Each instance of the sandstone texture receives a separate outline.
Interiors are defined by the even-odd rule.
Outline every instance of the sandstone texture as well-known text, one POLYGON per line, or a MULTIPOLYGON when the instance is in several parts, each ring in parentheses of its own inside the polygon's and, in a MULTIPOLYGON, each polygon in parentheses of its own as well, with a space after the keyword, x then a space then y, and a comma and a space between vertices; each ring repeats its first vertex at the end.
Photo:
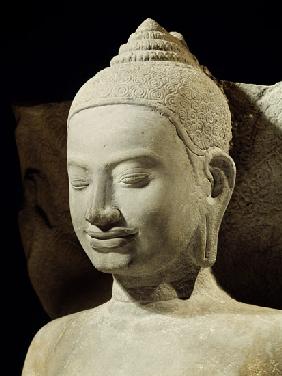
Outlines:
MULTIPOLYGON (((282 96, 282 83, 270 86, 231 83, 226 81, 222 83, 232 113, 233 127, 233 141, 230 153, 236 163, 237 171, 236 185, 231 200, 224 217, 220 234, 218 255, 214 270, 219 282, 227 292, 239 300, 250 303, 281 309, 282 271, 282 96)), ((15 106, 17 124, 16 137, 23 179, 25 200, 19 218, 19 223, 31 281, 44 307, 51 317, 55 317, 99 304, 109 298, 111 281, 108 276, 94 270, 78 243, 72 227, 68 205, 68 185, 66 167, 66 123, 70 102, 44 104, 33 106, 15 106)))

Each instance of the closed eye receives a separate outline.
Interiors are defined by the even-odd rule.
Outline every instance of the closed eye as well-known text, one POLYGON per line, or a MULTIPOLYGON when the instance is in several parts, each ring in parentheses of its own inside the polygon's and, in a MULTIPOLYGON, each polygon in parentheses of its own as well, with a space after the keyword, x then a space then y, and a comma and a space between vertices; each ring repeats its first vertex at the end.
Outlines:
POLYGON ((74 189, 79 190, 81 190, 89 186, 89 182, 86 180, 78 179, 74 179, 71 181, 71 185, 74 189))
POLYGON ((149 184, 150 180, 151 180, 149 174, 147 173, 132 173, 128 174, 124 174, 124 175, 120 177, 120 182, 125 185, 130 187, 139 188, 144 187, 149 184))

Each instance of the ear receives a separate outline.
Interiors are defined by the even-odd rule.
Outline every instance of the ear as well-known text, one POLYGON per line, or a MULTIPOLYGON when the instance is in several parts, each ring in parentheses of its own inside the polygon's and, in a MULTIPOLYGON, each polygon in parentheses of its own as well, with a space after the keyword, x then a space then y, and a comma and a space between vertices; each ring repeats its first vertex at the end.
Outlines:
POLYGON ((208 194, 206 194, 203 207, 201 210, 201 216, 202 220, 198 228, 198 244, 196 261, 199 266, 204 267, 210 267, 215 263, 216 259, 219 229, 222 221, 223 216, 232 194, 235 183, 236 169, 234 162, 231 157, 219 148, 210 148, 206 154, 205 159, 205 173, 210 183, 210 188, 208 194))

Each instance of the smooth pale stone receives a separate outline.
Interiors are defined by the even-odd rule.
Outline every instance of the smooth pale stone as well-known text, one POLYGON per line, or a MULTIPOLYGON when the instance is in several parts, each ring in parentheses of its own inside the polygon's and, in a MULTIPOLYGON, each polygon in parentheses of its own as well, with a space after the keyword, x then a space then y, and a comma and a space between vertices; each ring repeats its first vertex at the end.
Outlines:
MULTIPOLYGON (((67 121, 67 167, 69 182, 69 205, 74 231, 86 255, 97 270, 113 276, 112 299, 99 307, 57 319, 40 330, 31 343, 24 365, 23 376, 64 375, 158 375, 162 376, 209 375, 282 374, 282 313, 272 309, 244 304, 232 299, 217 283, 211 269, 216 261, 219 229, 235 185, 236 167, 228 152, 231 139, 231 116, 226 97, 214 81, 205 74, 190 53, 180 34, 170 34, 153 20, 146 19, 111 61, 111 66, 100 72, 83 85, 72 102, 67 121)), ((273 134, 263 127, 264 138, 273 134)))
MULTIPOLYGON (((282 83, 270 86, 247 84, 239 84, 223 81, 222 85, 228 98, 233 121, 233 142, 231 154, 236 164, 237 175, 235 188, 229 205, 224 216, 219 238, 218 256, 214 272, 224 289, 238 299, 249 303, 263 305, 281 309, 282 271, 282 254, 280 244, 282 244, 282 200, 280 196, 282 191, 281 165, 282 161, 282 100, 282 83), (265 142, 273 146, 271 154, 265 142), (261 171, 268 177, 261 178, 261 171), (258 163, 262 168, 257 169, 258 163)), ((16 135, 24 186, 25 199, 19 220, 24 249, 28 258, 29 274, 33 285, 45 309, 51 317, 55 317, 92 307, 108 300, 110 296, 111 282, 106 275, 94 270, 88 259, 84 255, 72 229, 68 205, 68 193, 65 155, 66 151, 66 122, 70 101, 32 106, 15 106, 17 125, 16 135), (70 297, 67 292, 70 288, 73 292, 70 297), (52 222, 52 227, 48 226, 48 222, 52 222)))
POLYGON ((61 318, 51 322, 38 333, 29 350, 30 355, 27 359, 23 376, 51 376, 55 375, 74 376, 80 374, 84 376, 122 376, 129 375, 180 376, 193 375, 197 376, 211 374, 217 376, 226 376, 281 375, 282 369, 281 343, 282 339, 282 319, 271 309, 248 306, 231 300, 218 302, 206 301, 194 301, 195 306, 191 308, 187 302, 177 301, 159 303, 136 308, 132 303, 111 301, 97 308, 61 318), (211 313, 215 306, 218 311, 211 313))
MULTIPOLYGON (((180 254, 179 264, 170 261, 170 249, 162 244, 160 253, 157 247, 146 248, 140 239, 139 262, 134 262, 135 268, 128 267, 127 250, 124 254, 96 253, 83 230, 84 217, 93 224, 104 227, 103 214, 96 215, 92 196, 98 206, 107 199, 105 186, 110 183, 115 192, 114 198, 121 202, 127 220, 138 225, 142 230, 142 234, 150 234, 151 225, 153 230, 150 241, 153 246, 162 233, 153 228, 161 230, 166 222, 178 235, 193 236, 184 222, 176 220, 175 214, 188 215, 191 228, 193 221, 197 221, 197 214, 193 220, 189 213, 191 209, 196 213, 202 196, 193 179, 193 174, 185 168, 182 176, 183 167, 188 163, 183 146, 167 119, 152 111, 118 104, 107 111, 102 107, 81 112, 70 130, 68 143, 69 153, 68 158, 75 170, 69 169, 71 184, 86 184, 85 191, 71 193, 70 202, 73 221, 78 238, 93 264, 105 272, 113 271, 115 278, 112 300, 98 308, 57 319, 49 324, 38 333, 30 347, 22 375, 75 375, 79 373, 85 375, 140 375, 152 373, 156 375, 203 375, 209 373, 216 375, 251 375, 252 370, 280 375, 281 368, 281 343, 282 315, 275 310, 242 304, 230 298, 216 283, 210 269, 195 270, 189 260, 189 249, 187 259, 180 254), (124 160, 124 151, 132 160, 116 164, 119 170, 111 176, 120 176, 121 172, 132 168, 131 163, 138 169, 152 169, 155 182, 152 188, 124 194, 123 188, 118 188, 118 182, 113 184, 106 178, 111 161, 124 160), (160 165, 137 165, 135 149, 147 156, 149 151, 160 158, 160 165), (171 180, 178 182, 167 187, 165 193, 167 199, 174 197, 173 206, 168 205, 169 212, 158 198, 162 193, 162 182, 171 180), (180 282, 174 281, 164 285, 157 286, 159 278, 171 278, 175 273, 179 274, 180 282), (154 269, 166 263, 168 270, 150 279, 154 269), (145 210, 149 207, 164 220, 155 222, 154 215, 145 210), (140 200, 137 195, 145 195, 147 202, 143 201, 143 207, 133 202, 140 200), (144 289, 142 276, 150 269, 150 273, 144 289), (187 210, 181 213, 180 208, 184 202, 188 203, 187 210), (184 292, 188 295, 184 301, 176 297, 184 292), (172 154, 166 147, 173 142, 174 146, 172 154), (169 222, 166 213, 171 213, 173 222, 169 222), (141 257, 145 249, 151 256, 141 257), (87 179, 86 171, 91 174, 91 183, 87 179), (150 292, 150 282, 157 285, 150 292), (171 169, 177 158, 178 166, 171 169), (131 277, 127 283, 127 273, 131 277), (147 298, 153 302, 145 303, 147 298), (90 136, 95 131, 95 137, 90 136)), ((182 244, 176 242, 173 255, 181 251, 182 244)), ((111 216, 108 221, 117 220, 111 216)), ((213 207, 218 207, 215 200, 213 207)))

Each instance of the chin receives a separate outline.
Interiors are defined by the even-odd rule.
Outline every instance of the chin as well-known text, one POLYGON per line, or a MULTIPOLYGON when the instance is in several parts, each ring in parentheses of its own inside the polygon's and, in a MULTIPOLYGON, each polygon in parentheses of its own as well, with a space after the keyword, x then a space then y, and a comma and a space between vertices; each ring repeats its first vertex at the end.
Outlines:
POLYGON ((119 274, 126 274, 126 270, 127 271, 132 260, 132 256, 129 254, 125 254, 117 252, 110 252, 101 254, 93 250, 91 255, 88 254, 90 260, 96 269, 104 273, 119 274))

